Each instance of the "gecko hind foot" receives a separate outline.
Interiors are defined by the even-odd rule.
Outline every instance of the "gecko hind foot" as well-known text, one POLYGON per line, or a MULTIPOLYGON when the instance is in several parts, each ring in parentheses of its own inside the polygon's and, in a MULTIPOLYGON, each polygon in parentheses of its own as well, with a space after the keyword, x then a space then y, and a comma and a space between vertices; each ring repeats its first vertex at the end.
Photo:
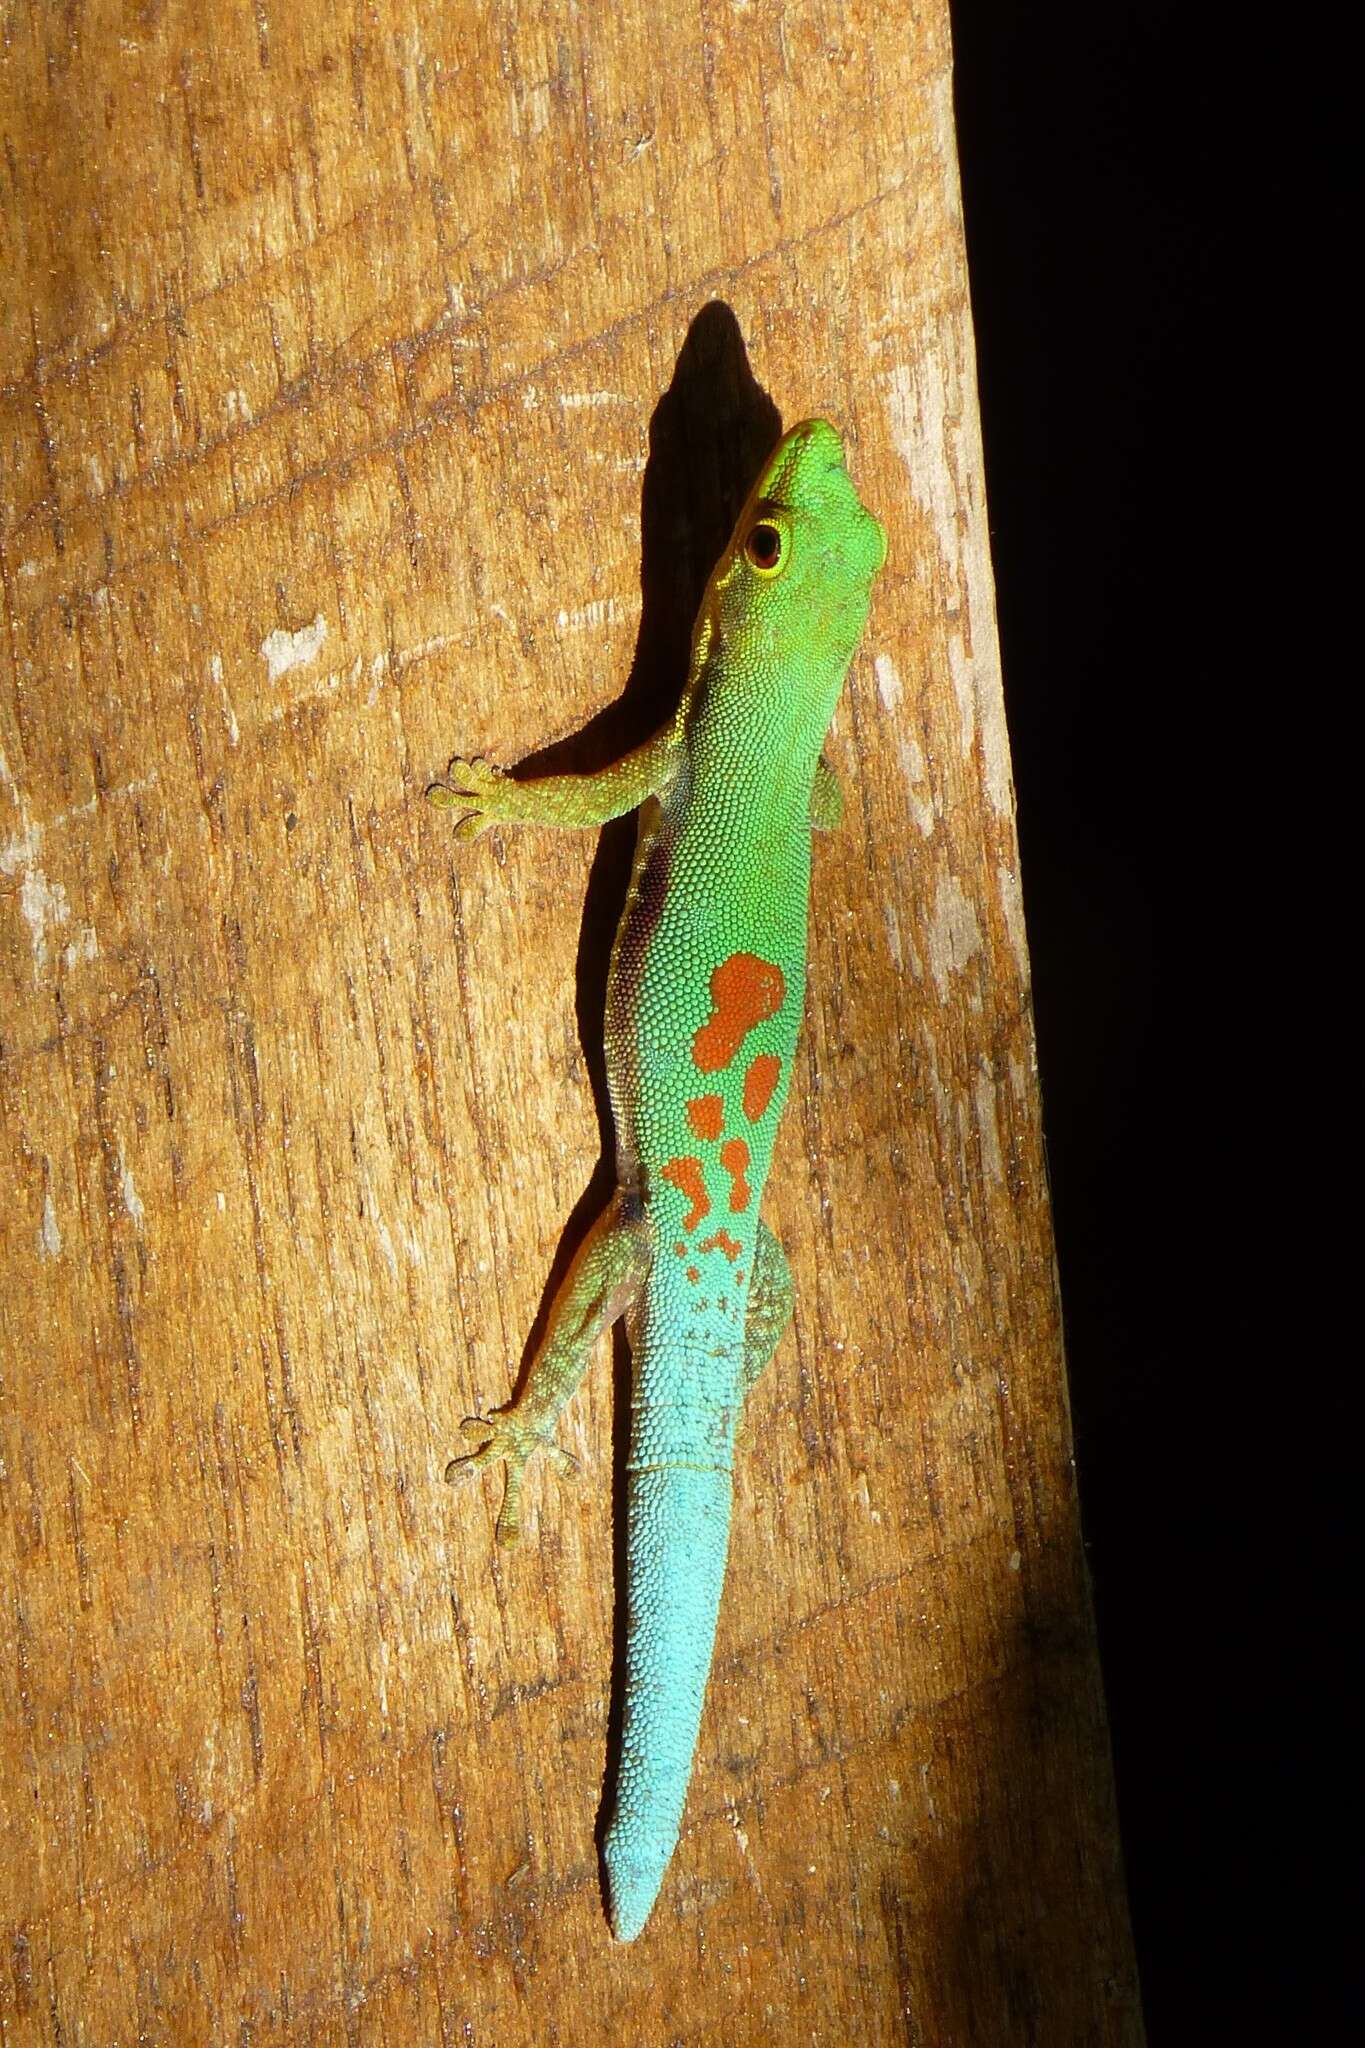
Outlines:
POLYGON ((461 1424, 462 1434, 481 1441, 471 1450, 449 1460, 445 1472, 446 1482, 453 1482, 503 1461, 505 1465, 505 1488, 496 1528, 497 1541, 506 1548, 517 1544, 521 1530, 521 1495, 523 1476, 531 1459, 540 1452, 547 1453, 558 1478, 569 1479, 577 1475, 578 1465, 573 1456, 533 1426, 518 1419, 514 1409, 483 1417, 467 1417, 461 1424))

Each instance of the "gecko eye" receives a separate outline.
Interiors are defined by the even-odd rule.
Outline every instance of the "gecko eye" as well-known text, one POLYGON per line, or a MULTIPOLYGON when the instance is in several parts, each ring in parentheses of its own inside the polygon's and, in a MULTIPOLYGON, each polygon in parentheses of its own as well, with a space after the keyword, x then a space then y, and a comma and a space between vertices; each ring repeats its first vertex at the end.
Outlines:
POLYGON ((787 550, 786 537, 782 529, 771 520, 764 519, 756 522, 749 532, 744 544, 745 555, 752 567, 762 576, 774 577, 784 565, 787 550))

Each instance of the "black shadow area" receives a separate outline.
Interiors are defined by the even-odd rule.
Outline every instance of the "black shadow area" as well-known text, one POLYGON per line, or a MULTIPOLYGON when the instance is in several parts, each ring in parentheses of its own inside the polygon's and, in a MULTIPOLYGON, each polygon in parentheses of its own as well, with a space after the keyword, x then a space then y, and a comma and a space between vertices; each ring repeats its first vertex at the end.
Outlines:
POLYGON ((1342 173, 1359 118, 1332 105, 1317 37, 1235 35, 1226 14, 1170 4, 1020 8, 1001 0, 953 0, 956 108, 999 616, 1080 1491, 1110 1718, 1129 1893, 1151 2041, 1354 2039, 1304 2017, 1340 1994, 1345 1856, 1331 1788, 1357 1776, 1341 1616, 1359 1616, 1358 1587, 1334 1595, 1353 1556, 1357 1477, 1340 1489, 1326 1476, 1343 1360, 1293 1314, 1297 1342, 1280 1349, 1270 1328, 1276 1291, 1313 1295, 1316 1263, 1294 1281, 1291 1209, 1313 1213, 1312 1180, 1285 1175, 1275 1129, 1312 1111, 1292 1010, 1314 1000, 1292 963, 1306 957, 1301 902, 1286 902, 1286 817, 1302 734, 1285 701, 1306 687, 1300 592, 1320 585, 1321 564, 1297 574, 1292 506, 1319 503, 1303 437, 1277 425, 1276 360, 1307 390, 1309 351, 1285 326, 1315 218, 1344 217, 1342 173), (1288 177, 1318 147, 1324 162, 1312 192, 1293 194, 1288 177))

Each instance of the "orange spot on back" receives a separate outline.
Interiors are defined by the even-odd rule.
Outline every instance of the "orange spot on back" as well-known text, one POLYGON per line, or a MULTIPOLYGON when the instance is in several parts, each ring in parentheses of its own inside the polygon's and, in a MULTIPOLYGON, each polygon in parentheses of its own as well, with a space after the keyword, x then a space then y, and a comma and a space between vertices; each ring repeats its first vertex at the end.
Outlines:
POLYGON ((719 1094, 707 1094, 690 1100, 685 1109, 690 1128, 699 1139, 714 1141, 720 1137, 723 1122, 724 1104, 719 1094))
POLYGON ((671 1159, 662 1167, 662 1177, 676 1187, 692 1205, 682 1227, 686 1233, 692 1233, 710 1209, 710 1202, 703 1179, 700 1161, 694 1155, 671 1159))
POLYGON ((710 979, 711 1016, 693 1037, 693 1062, 702 1073, 720 1072, 733 1059, 749 1029, 778 1013, 785 996, 785 978, 780 966, 747 952, 736 952, 714 970, 710 979))
POLYGON ((747 1208, 751 1199, 751 1189, 745 1176, 751 1160, 747 1142, 739 1138, 732 1138, 723 1145, 719 1154, 721 1164, 732 1177, 729 1204, 731 1212, 741 1212, 747 1208))
POLYGON ((700 1278, 700 1273, 698 1268, 693 1265, 689 1265, 686 1270, 686 1277, 692 1284, 696 1284, 700 1278))
POLYGON ((743 1105, 745 1114, 750 1122, 757 1122, 766 1110, 780 1077, 781 1061, 775 1054, 757 1054, 746 1071, 743 1086, 743 1105))
POLYGON ((720 1249, 726 1258, 732 1262, 740 1255, 742 1248, 740 1243, 723 1230, 719 1230, 698 1245, 698 1250, 703 1254, 715 1249, 720 1249))

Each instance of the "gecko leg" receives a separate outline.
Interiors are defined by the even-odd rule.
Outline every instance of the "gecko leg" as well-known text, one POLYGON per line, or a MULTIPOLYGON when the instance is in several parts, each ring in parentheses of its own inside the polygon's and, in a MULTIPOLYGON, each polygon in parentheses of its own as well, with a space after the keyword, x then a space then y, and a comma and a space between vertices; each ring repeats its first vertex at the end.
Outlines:
POLYGON ((781 1242, 760 1218, 755 1245, 753 1273, 745 1330, 744 1354, 741 1370, 741 1392, 745 1400, 771 1359, 793 1316, 794 1292, 788 1263, 781 1242))
POLYGON ((676 769, 681 745, 674 725, 668 725, 636 749, 593 774, 550 775, 519 781, 488 761, 456 758, 450 762, 445 779, 432 785, 425 794, 433 805, 462 812, 454 827, 457 838, 474 839, 492 822, 520 822, 569 828, 591 828, 631 811, 662 789, 676 769))
POLYGON ((619 1194, 601 1215, 580 1248, 552 1303, 545 1335, 520 1397, 492 1416, 468 1418, 461 1427, 466 1435, 482 1439, 472 1451, 451 1460, 445 1472, 448 1481, 503 1461, 506 1468, 504 1496, 497 1524, 497 1540, 505 1546, 515 1544, 519 1537, 522 1478, 532 1456, 546 1450, 562 1477, 575 1470, 573 1458, 552 1440, 559 1415, 580 1382, 597 1338, 633 1303, 649 1268, 649 1241, 643 1222, 624 1216, 619 1194))

